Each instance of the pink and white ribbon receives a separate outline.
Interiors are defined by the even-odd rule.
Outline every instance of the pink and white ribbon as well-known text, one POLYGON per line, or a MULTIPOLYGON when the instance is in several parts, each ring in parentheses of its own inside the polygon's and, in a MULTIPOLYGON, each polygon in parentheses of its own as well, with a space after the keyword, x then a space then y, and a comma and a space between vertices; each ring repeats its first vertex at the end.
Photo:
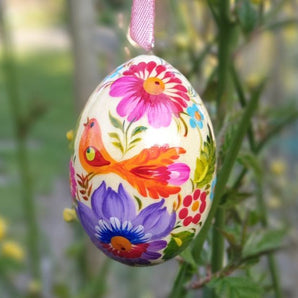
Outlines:
POLYGON ((155 0, 133 0, 131 16, 130 29, 130 35, 131 39, 135 42, 141 47, 148 51, 150 51, 154 46, 154 33, 155 11, 155 0))

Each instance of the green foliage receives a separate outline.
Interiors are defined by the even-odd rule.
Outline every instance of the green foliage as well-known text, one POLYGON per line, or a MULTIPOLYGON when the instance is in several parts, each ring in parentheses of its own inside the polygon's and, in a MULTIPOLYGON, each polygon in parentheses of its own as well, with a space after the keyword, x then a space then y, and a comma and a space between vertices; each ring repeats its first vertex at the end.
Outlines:
POLYGON ((266 230, 264 229, 260 230, 260 229, 250 234, 243 248, 242 254, 245 258, 263 253, 267 251, 273 250, 280 249, 284 238, 286 234, 284 230, 266 230))
POLYGON ((212 279, 210 283, 208 283, 208 287, 214 289, 218 297, 225 298, 263 298, 263 292, 261 287, 251 279, 247 277, 243 277, 237 276, 238 277, 230 276, 225 277, 212 279))
POLYGON ((122 122, 111 114, 112 113, 109 113, 109 117, 110 121, 114 128, 118 129, 116 130, 121 130, 121 135, 115 132, 110 132, 109 135, 115 141, 112 141, 112 143, 116 148, 120 150, 123 155, 135 147, 142 139, 141 137, 135 137, 144 132, 147 128, 143 126, 138 126, 134 128, 130 134, 130 138, 129 136, 129 132, 131 127, 133 123, 133 121, 131 122, 126 126, 125 120, 122 122))
POLYGON ((240 24, 242 28, 245 33, 251 33, 255 28, 257 24, 258 18, 258 13, 255 7, 252 5, 251 0, 238 0, 237 3, 237 14, 239 21, 240 24))

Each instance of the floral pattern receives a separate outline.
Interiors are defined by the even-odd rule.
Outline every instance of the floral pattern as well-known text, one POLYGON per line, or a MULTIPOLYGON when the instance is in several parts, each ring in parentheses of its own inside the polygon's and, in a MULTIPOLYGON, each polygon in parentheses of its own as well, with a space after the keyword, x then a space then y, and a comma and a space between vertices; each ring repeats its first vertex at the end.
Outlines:
POLYGON ((73 166, 72 160, 70 160, 69 165, 69 169, 70 175, 69 179, 71 192, 72 198, 75 198, 76 197, 77 189, 77 183, 75 177, 75 170, 73 166))
POLYGON ((210 196, 210 200, 213 200, 214 196, 215 187, 216 183, 216 179, 217 181, 216 177, 215 177, 212 182, 211 185, 210 196))
POLYGON ((131 65, 129 69, 123 73, 123 76, 119 78, 111 85, 110 94, 113 97, 120 97, 122 98, 117 107, 118 114, 122 117, 127 117, 127 121, 137 121, 146 114, 149 124, 156 128, 169 126, 172 120, 173 115, 179 118, 179 115, 187 105, 188 97, 187 90, 180 79, 172 72, 167 70, 166 65, 159 65, 154 61, 150 61, 149 63, 141 62, 136 65, 131 65))
POLYGON ((200 191, 202 190, 198 189, 192 194, 194 195, 187 195, 183 200, 183 208, 180 210, 179 215, 179 219, 181 219, 184 226, 188 226, 192 223, 197 225, 200 221, 202 216, 206 208, 206 201, 207 193, 204 191, 200 191))
POLYGON ((124 159, 120 162, 116 161, 105 148, 101 135, 101 129, 97 120, 93 118, 87 120, 83 134, 80 143, 80 149, 79 151, 81 163, 85 170, 94 174, 100 174, 115 173, 127 181, 138 190, 142 196, 149 196, 154 199, 161 197, 167 197, 180 191, 180 186, 188 180, 190 170, 189 166, 183 163, 175 163, 174 161, 179 158, 181 154, 185 153, 185 149, 178 147, 171 147, 165 146, 161 147, 155 146, 144 149, 136 155, 128 159, 124 159))
POLYGON ((163 238, 171 232, 174 226, 176 219, 176 215, 173 211, 170 215, 164 206, 164 199, 145 208, 137 215, 134 201, 124 189, 122 184, 119 185, 118 192, 116 192, 109 187, 107 188, 105 182, 102 182, 98 189, 95 190, 91 198, 91 208, 80 202, 78 204, 78 215, 82 224, 89 236, 96 246, 102 249, 105 254, 121 262, 129 265, 142 264, 150 264, 150 261, 158 259, 162 256, 159 251, 166 247, 167 243, 163 238), (151 217, 154 213, 154 218, 151 217))
POLYGON ((187 108, 187 112, 191 118, 190 117, 189 123, 190 121, 190 126, 193 128, 197 127, 201 129, 203 128, 203 120, 205 119, 203 114, 200 110, 198 106, 195 104, 191 105, 193 106, 187 108))
POLYGON ((198 233, 209 212, 214 194, 216 179, 216 147, 211 123, 201 100, 190 84, 179 71, 163 60, 152 55, 136 57, 117 68, 114 72, 107 76, 92 95, 82 113, 74 142, 74 152, 69 166, 70 174, 70 185, 73 202, 80 222, 94 244, 108 256, 122 263, 133 266, 154 265, 172 258, 183 251, 198 233))

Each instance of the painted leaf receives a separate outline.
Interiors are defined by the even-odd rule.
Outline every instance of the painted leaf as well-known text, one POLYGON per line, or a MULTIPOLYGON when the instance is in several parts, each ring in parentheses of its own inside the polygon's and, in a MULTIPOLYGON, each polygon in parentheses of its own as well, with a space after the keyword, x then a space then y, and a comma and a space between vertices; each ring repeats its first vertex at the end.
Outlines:
POLYGON ((212 181, 213 175, 215 170, 216 162, 216 154, 215 145, 213 139, 208 136, 207 139, 201 149, 201 153, 199 158, 197 158, 196 163, 196 167, 194 175, 194 183, 197 185, 195 186, 200 188, 206 185, 212 181))
POLYGON ((166 260, 172 258, 177 255, 185 249, 192 239, 194 235, 195 234, 187 231, 185 231, 176 234, 172 233, 172 237, 167 247, 164 251, 164 254, 163 259, 166 260))
POLYGON ((123 126, 121 122, 122 121, 120 121, 109 113, 109 117, 111 122, 114 127, 119 129, 123 130, 123 126))
POLYGON ((118 134, 116 133, 109 133, 109 136, 116 139, 120 142, 120 138, 118 134))
POLYGON ((133 140, 130 142, 130 145, 137 143, 142 140, 141 138, 137 138, 133 140))
POLYGON ((120 149, 120 150, 123 154, 124 150, 122 144, 118 142, 112 142, 112 143, 116 148, 120 149))
POLYGON ((132 137, 133 137, 138 134, 148 129, 146 128, 148 127, 142 126, 138 126, 132 131, 131 136, 132 137))
POLYGON ((135 200, 136 199, 138 206, 138 210, 141 210, 142 208, 142 202, 140 198, 134 195, 135 200))

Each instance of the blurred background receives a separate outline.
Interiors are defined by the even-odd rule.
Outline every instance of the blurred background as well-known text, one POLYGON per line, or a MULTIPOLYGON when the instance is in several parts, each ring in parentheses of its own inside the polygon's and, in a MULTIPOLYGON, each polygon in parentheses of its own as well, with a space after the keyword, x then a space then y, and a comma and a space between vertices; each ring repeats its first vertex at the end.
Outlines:
MULTIPOLYGON (((131 1, 117 0, 1 0, 0 70, 0 297, 166 297, 172 287, 179 265, 176 259, 152 268, 131 268, 107 260, 102 253, 93 248, 78 223, 66 223, 74 215, 63 213, 64 208, 71 208, 71 197, 69 191, 68 165, 70 153, 69 141, 81 109, 90 94, 104 77, 119 65, 143 51, 131 47, 126 38, 130 15, 131 1), (97 296, 91 293, 96 290, 97 296), (28 237, 28 229, 32 232, 28 237)), ((215 117, 214 90, 216 86, 211 77, 217 64, 214 42, 216 29, 205 1, 187 0, 183 1, 164 0, 157 1, 156 34, 155 54, 162 57, 186 75, 205 102, 212 118, 215 117)), ((248 88, 269 75, 269 81, 259 113, 265 117, 263 123, 258 122, 260 132, 266 129, 266 115, 272 112, 276 118, 289 110, 268 109, 268 103, 273 106, 289 102, 297 104, 298 92, 298 37, 297 22, 288 22, 284 27, 261 32, 257 31, 242 41, 233 57, 248 88)), ((282 287, 286 297, 297 297, 298 255, 298 239, 296 229, 298 222, 297 180, 298 125, 294 123, 287 127, 279 136, 271 141, 269 149, 263 157, 266 165, 266 180, 269 187, 265 194, 273 225, 284 224, 291 227, 287 249, 278 254, 278 264, 281 270, 282 287)), ((297 19, 298 1, 264 1, 264 9, 275 14, 271 17, 277 21, 297 19)), ((252 5, 258 5, 260 1, 251 0, 252 5)), ((199 297, 197 293, 191 293, 189 297, 199 297)))

